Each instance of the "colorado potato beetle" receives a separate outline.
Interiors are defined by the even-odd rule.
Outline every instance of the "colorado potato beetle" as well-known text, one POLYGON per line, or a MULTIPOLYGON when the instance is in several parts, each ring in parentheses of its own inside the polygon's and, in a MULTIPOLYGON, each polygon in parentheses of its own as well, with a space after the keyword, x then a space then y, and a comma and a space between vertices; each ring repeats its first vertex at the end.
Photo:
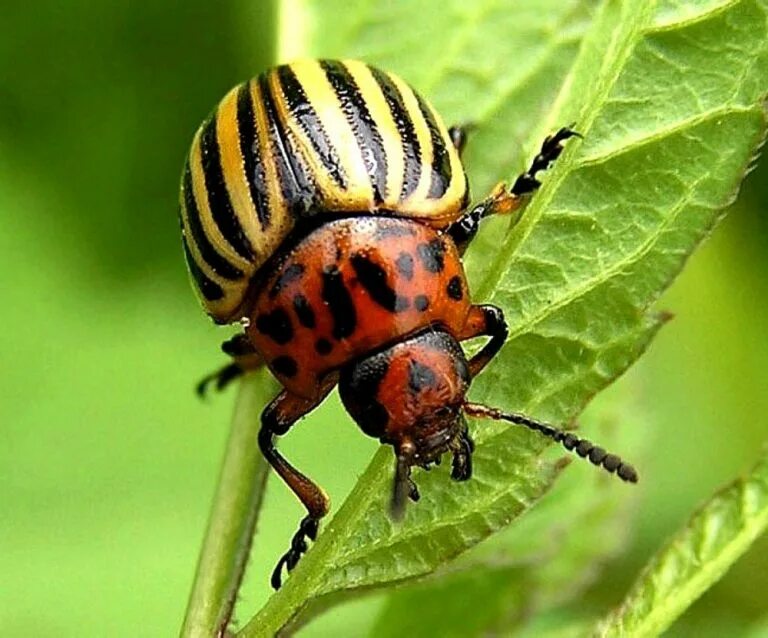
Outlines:
POLYGON ((529 168, 509 188, 502 183, 472 208, 461 156, 467 133, 463 127, 446 128, 434 107, 399 77, 358 61, 306 60, 275 67, 231 90, 197 131, 183 171, 180 195, 182 238, 189 270, 205 310, 216 323, 244 322, 245 331, 222 345, 234 361, 200 382, 200 393, 211 383, 220 389, 247 370, 265 363, 284 388, 263 412, 258 444, 265 457, 308 510, 287 551, 279 560, 270 582, 280 588, 283 567, 293 570, 330 506, 323 490, 295 468, 275 449, 274 438, 286 434, 296 421, 314 409, 337 384, 344 406, 363 432, 395 448, 395 476, 391 502, 392 516, 401 517, 407 500, 420 498, 410 469, 429 466, 447 452, 452 455, 452 477, 460 482, 471 477, 473 444, 464 415, 503 420, 535 430, 629 482, 638 480, 632 466, 588 441, 527 417, 474 403, 465 398, 471 383, 502 347, 508 332, 500 307, 472 304, 461 258, 485 216, 513 213, 540 186, 537 176, 561 154, 563 142, 578 134, 566 127, 546 138, 529 168), (478 336, 491 337, 477 353, 467 359, 458 342, 478 336))

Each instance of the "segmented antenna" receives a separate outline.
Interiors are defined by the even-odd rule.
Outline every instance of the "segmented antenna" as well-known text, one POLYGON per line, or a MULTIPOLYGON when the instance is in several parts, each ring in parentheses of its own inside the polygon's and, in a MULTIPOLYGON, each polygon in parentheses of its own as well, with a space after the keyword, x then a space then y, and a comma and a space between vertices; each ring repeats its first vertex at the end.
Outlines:
POLYGON ((608 453, 605 449, 594 444, 588 440, 577 437, 575 434, 561 430, 548 424, 540 422, 523 415, 515 413, 508 413, 480 404, 465 402, 463 406, 465 413, 471 416, 501 420, 524 426, 540 433, 562 444, 567 450, 575 452, 595 465, 615 474, 624 481, 634 483, 638 482, 638 475, 633 466, 623 461, 619 456, 608 453))

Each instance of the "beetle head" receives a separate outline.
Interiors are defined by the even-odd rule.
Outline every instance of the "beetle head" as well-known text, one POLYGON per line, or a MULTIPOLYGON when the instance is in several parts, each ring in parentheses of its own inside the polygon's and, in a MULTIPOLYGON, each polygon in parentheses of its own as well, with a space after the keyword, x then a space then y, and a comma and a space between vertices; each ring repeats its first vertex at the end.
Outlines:
POLYGON ((414 466, 428 468, 446 452, 454 453, 454 478, 468 478, 471 443, 467 435, 462 409, 470 382, 470 376, 465 355, 454 338, 444 331, 432 328, 348 366, 342 371, 339 383, 340 394, 345 407, 364 432, 393 446, 397 460, 392 514, 402 514, 405 497, 418 498, 418 494, 410 478, 410 469, 414 466))

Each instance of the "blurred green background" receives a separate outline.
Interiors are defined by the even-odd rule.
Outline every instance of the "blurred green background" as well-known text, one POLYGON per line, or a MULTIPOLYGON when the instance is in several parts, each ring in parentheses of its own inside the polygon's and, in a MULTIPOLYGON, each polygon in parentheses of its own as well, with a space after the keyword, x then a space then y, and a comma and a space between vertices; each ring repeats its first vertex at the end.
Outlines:
MULTIPOLYGON (((194 380, 222 362, 216 350, 233 329, 214 327, 198 308, 187 279, 177 235, 176 200, 180 163, 195 127, 226 89, 272 62, 274 18, 260 2, 99 3, 79 0, 64 4, 42 0, 31 9, 5 13, 0 31, 0 268, 4 304, 0 390, 0 636, 170 636, 179 631, 227 432, 233 393, 200 404, 191 393, 194 380)), ((766 435, 768 351, 768 163, 763 162, 747 180, 740 200, 659 305, 676 315, 638 365, 620 381, 643 407, 650 452, 641 465, 643 477, 630 545, 579 604, 602 612, 618 602, 648 556, 714 489, 749 465, 766 435)), ((731 635, 768 630, 768 542, 763 538, 671 631, 676 635, 731 635)), ((344 418, 333 418, 339 406, 334 399, 284 443, 287 454, 322 483, 338 505, 377 447, 344 418)), ((268 596, 266 576, 302 511, 283 486, 272 480, 242 600, 241 621, 268 596)), ((359 605, 335 612, 306 630, 307 635, 331 635, 342 625, 363 632, 372 615, 359 605)))

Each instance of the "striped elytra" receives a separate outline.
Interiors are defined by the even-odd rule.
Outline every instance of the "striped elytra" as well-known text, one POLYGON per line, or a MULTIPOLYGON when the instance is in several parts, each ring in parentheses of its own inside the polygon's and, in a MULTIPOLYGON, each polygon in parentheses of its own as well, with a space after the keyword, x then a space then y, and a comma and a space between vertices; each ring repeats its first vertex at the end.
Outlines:
POLYGON ((461 214, 469 199, 467 181, 460 158, 437 111, 398 76, 356 61, 303 60, 268 70, 260 76, 231 89, 196 133, 182 174, 180 203, 183 243, 190 273, 206 311, 217 323, 233 322, 248 312, 244 307, 252 281, 266 261, 280 250, 288 236, 316 226, 319 219, 372 214, 417 219, 437 229, 445 228, 461 214))

